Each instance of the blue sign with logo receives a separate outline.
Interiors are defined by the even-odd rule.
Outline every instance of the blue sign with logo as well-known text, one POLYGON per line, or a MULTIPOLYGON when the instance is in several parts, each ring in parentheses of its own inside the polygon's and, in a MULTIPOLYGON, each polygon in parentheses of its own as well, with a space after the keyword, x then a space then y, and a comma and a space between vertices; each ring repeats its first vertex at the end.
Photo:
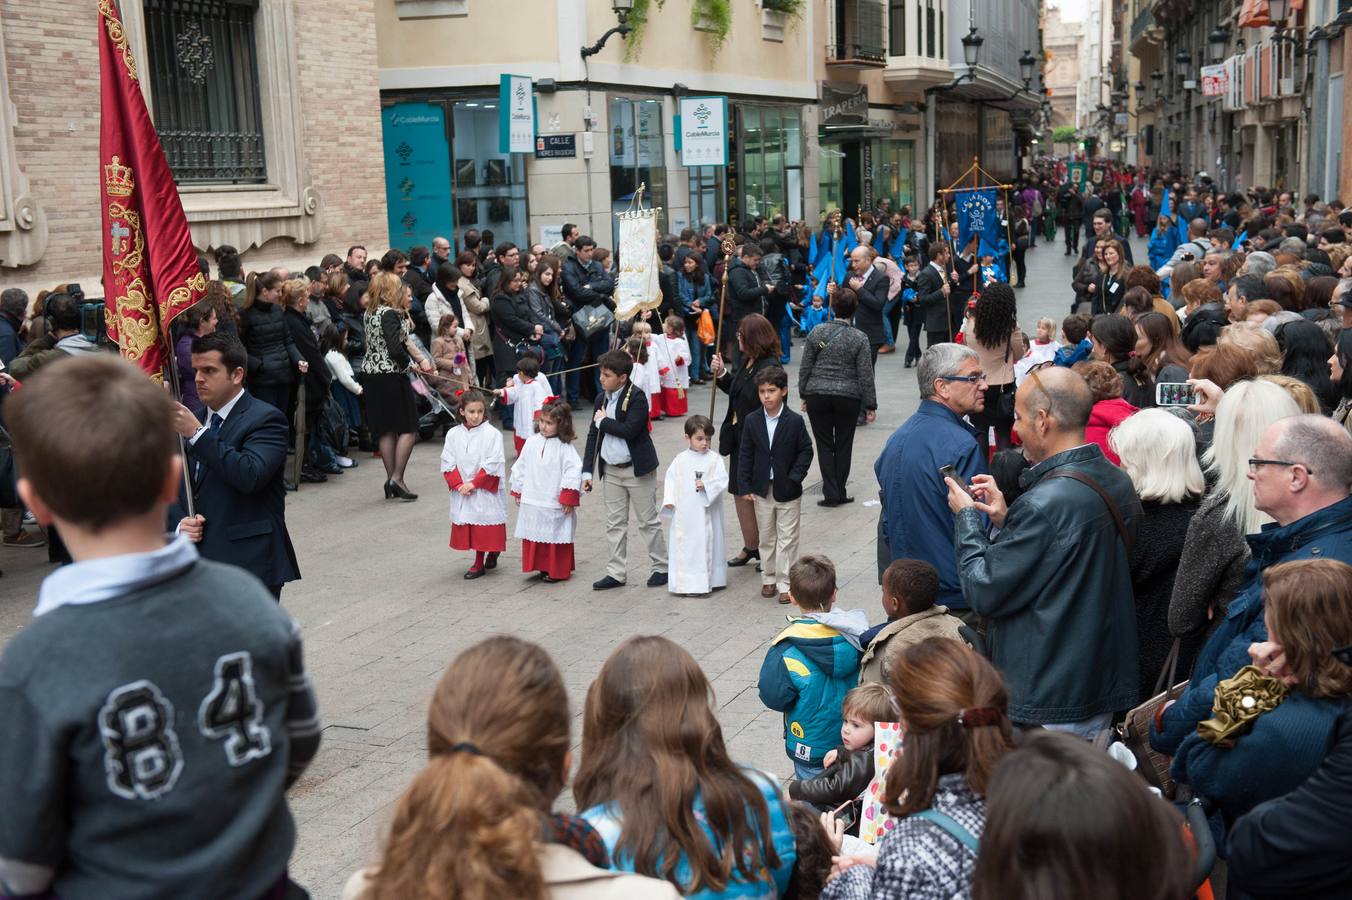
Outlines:
POLYGON ((959 252, 965 248, 973 235, 977 235, 981 239, 989 242, 992 247, 999 243, 1001 235, 999 217, 995 209, 996 193, 995 189, 975 189, 955 192, 955 201, 959 227, 958 248, 959 252))
POLYGON ((450 151, 445 122, 445 107, 438 103, 408 102, 382 108, 382 123, 389 235, 390 246, 405 250, 418 245, 430 246, 435 236, 451 238, 454 227, 450 151))

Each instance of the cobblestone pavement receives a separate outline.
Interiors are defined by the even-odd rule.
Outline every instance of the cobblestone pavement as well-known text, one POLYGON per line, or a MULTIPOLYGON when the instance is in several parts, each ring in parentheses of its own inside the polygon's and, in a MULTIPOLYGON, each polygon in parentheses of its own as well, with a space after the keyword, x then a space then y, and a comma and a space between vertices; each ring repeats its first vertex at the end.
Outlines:
MULTIPOLYGON (((472 583, 461 579, 467 556, 448 550, 448 495, 438 469, 440 442, 419 444, 409 467, 408 485, 422 496, 415 504, 382 499, 383 468, 364 453, 359 468, 289 496, 288 522, 305 578, 285 588, 282 602, 303 626, 308 667, 316 684, 325 728, 321 752, 289 797, 300 833, 291 872, 317 898, 336 898, 347 875, 373 859, 393 804, 425 758, 425 708, 439 674, 457 652, 491 634, 510 634, 538 642, 552 654, 564 674, 574 711, 574 743, 580 741, 580 712, 586 688, 613 647, 629 634, 664 634, 691 650, 712 682, 724 735, 735 759, 789 777, 793 767, 783 751, 780 716, 762 708, 755 685, 766 646, 783 625, 786 608, 759 596, 759 576, 752 567, 729 570, 729 588, 708 598, 679 597, 643 585, 649 573, 641 542, 631 539, 628 586, 608 592, 592 592, 590 583, 603 575, 607 555, 600 493, 584 496, 576 553, 578 569, 570 582, 547 586, 521 575, 519 543, 511 542, 497 571, 472 583)), ((864 609, 875 622, 882 618, 876 576, 874 463, 889 435, 917 406, 915 370, 904 370, 899 353, 878 358, 879 414, 875 423, 858 431, 849 492, 857 502, 834 510, 817 507, 821 482, 814 466, 805 488, 800 551, 826 553, 837 566, 842 607, 864 609)), ((1018 292, 1021 323, 1030 334, 1043 314, 1060 321, 1069 307, 1069 260, 1058 243, 1029 253, 1029 287, 1018 292)), ((39 580, 49 570, 43 551, 0 549, 0 641, 7 640, 28 621, 39 580)), ((680 420, 655 422, 653 434, 663 466, 684 446, 680 420)), ((728 551, 736 553, 740 534, 730 500, 724 504, 728 551)), ((709 387, 691 391, 691 412, 709 412, 709 387)), ((798 343, 789 370, 795 408, 798 343)), ((716 418, 726 409, 721 394, 716 418)))

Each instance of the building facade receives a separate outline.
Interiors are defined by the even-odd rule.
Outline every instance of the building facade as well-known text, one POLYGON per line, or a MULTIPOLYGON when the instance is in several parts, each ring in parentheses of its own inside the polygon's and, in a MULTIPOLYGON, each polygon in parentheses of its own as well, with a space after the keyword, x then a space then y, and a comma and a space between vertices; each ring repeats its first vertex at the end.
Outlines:
MULTIPOLYGON (((122 0, 120 5, 130 43, 140 64, 142 87, 176 179, 196 248, 203 253, 225 244, 242 252, 246 268, 312 266, 327 252, 343 252, 352 244, 384 241, 384 191, 379 167, 371 164, 380 151, 378 71, 369 51, 375 40, 374 0, 350 0, 339 17, 325 0, 122 0)), ((0 287, 17 286, 33 291, 77 281, 89 297, 101 296, 102 244, 99 196, 99 79, 98 16, 89 0, 0 0, 0 287)))
MULTIPOLYGON (((1083 38, 1083 20, 1065 20, 1060 3, 1050 0, 1043 5, 1042 35, 1046 53, 1045 81, 1052 110, 1051 127, 1078 127, 1077 110, 1080 81, 1080 45, 1083 38)), ((1067 147, 1060 147, 1057 151, 1065 151, 1067 147)))
POLYGON ((1304 3, 1262 0, 1138 0, 1129 48, 1139 67, 1149 113, 1139 133, 1153 149, 1152 162, 1193 174, 1205 172, 1225 189, 1278 188, 1328 197, 1347 196, 1352 185, 1352 168, 1341 149, 1352 98, 1344 89, 1344 73, 1352 59, 1352 45, 1344 35, 1352 20, 1350 0, 1308 0, 1304 3))

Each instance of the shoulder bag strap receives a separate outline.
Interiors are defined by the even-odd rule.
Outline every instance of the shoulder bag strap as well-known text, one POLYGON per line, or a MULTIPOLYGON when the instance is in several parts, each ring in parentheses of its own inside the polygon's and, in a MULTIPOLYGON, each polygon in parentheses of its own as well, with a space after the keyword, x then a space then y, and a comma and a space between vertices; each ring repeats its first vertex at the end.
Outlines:
POLYGON ((1106 505, 1112 517, 1115 527, 1129 554, 1134 551, 1134 541, 1128 531, 1117 505, 1105 489, 1094 480, 1080 471, 1072 469, 1061 469, 1049 475, 1047 479, 1058 478, 1071 478, 1093 489, 1102 499, 1106 505))
POLYGON ((1177 666, 1181 648, 1181 638, 1176 637, 1173 641, 1164 665, 1161 670, 1151 696, 1156 696, 1167 689, 1171 695, 1176 682, 1177 666))
POLYGON ((974 854, 979 851, 979 842, 978 838, 951 816, 934 809, 927 809, 915 814, 911 817, 924 819, 937 826, 959 842, 974 854))

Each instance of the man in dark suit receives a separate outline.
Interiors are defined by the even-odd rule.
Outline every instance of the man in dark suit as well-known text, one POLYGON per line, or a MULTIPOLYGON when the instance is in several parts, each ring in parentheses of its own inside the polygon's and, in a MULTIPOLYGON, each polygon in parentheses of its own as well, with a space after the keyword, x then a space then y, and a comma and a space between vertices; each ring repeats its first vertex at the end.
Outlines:
POLYGON ((177 403, 174 416, 174 429, 185 438, 197 515, 185 516, 186 503, 171 512, 171 521, 181 515, 179 530, 199 545, 199 552, 207 559, 239 566, 257 576, 278 599, 283 585, 300 578, 296 557, 284 522, 285 491, 282 474, 286 458, 288 431, 285 415, 269 404, 256 400, 242 388, 248 357, 237 337, 219 332, 197 338, 191 347, 196 386, 204 407, 199 415, 177 403))
POLYGON ((868 337, 875 367, 879 349, 887 340, 883 324, 883 311, 887 303, 889 288, 889 279, 883 270, 873 264, 878 255, 871 247, 861 246, 851 251, 852 276, 848 282, 858 297, 858 306, 855 316, 855 326, 868 337))
POLYGON ((753 502, 757 520, 762 576, 762 596, 769 598, 779 594, 779 603, 788 604, 789 572, 798 555, 802 484, 808 473, 813 457, 813 449, 803 417, 787 408, 788 384, 786 372, 780 366, 768 366, 754 378, 762 407, 747 416, 737 458, 739 489, 747 491, 743 496, 753 502))
POLYGON ((668 580, 666 544, 660 522, 656 498, 656 472, 659 460, 649 432, 649 403, 644 393, 629 381, 634 361, 621 350, 610 350, 597 360, 602 391, 596 398, 593 421, 589 429, 583 464, 582 487, 587 493, 592 490, 593 465, 602 483, 606 512, 606 528, 610 551, 606 575, 592 585, 595 591, 621 587, 627 580, 627 535, 630 505, 634 510, 641 534, 646 541, 653 570, 647 582, 648 587, 666 586, 668 580))
POLYGON ((948 298, 950 334, 956 336, 962 328, 968 304, 973 298, 977 289, 979 274, 977 254, 979 246, 979 235, 973 232, 966 246, 958 250, 957 254, 953 259, 949 278, 952 285, 952 290, 948 298))
POLYGON ((947 270, 951 254, 948 243, 940 241, 931 244, 928 251, 929 261, 917 275, 915 281, 918 308, 923 315, 928 347, 951 341, 950 326, 947 301, 951 291, 947 270))

